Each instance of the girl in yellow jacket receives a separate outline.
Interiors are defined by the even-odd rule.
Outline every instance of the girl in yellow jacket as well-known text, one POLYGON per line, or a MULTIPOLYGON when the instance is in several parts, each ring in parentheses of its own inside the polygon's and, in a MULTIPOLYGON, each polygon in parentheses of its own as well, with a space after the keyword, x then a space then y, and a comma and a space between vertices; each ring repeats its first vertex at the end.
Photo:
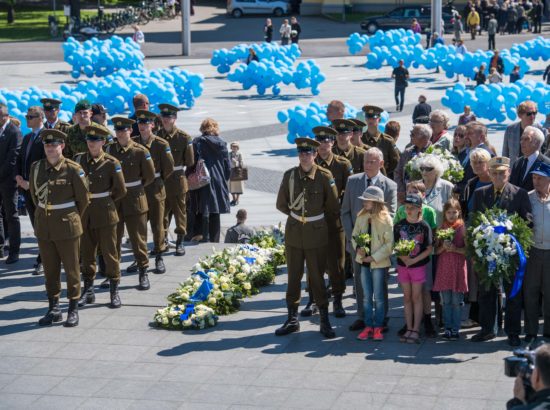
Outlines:
POLYGON ((356 260, 361 266, 361 280, 364 296, 363 300, 365 319, 365 328, 358 336, 359 341, 371 338, 378 341, 383 340, 383 326, 385 311, 385 303, 384 298, 386 270, 391 264, 390 258, 393 248, 393 228, 392 219, 385 204, 383 191, 375 185, 367 188, 359 199, 363 200, 363 208, 358 214, 352 234, 352 245, 356 252, 356 260))

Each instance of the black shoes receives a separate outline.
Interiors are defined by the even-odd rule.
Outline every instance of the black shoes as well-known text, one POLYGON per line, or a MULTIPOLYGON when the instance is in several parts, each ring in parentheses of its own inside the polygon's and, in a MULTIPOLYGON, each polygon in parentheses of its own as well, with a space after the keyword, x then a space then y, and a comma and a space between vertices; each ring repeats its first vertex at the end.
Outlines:
POLYGON ((49 304, 49 308, 45 316, 41 318, 38 322, 38 326, 50 326, 54 323, 61 322, 63 319, 62 313, 59 306, 59 298, 57 297, 55 298, 48 298, 49 304))
POLYGON ((155 260, 155 273, 158 274, 164 274, 166 271, 165 265, 163 259, 162 254, 159 253, 156 257, 155 260))
POLYGON ((349 331, 354 331, 363 330, 366 326, 364 321, 360 319, 356 319, 349 327, 349 331))
POLYGON ((328 311, 328 307, 326 306, 321 308, 319 308, 320 318, 320 333, 326 338, 331 339, 335 337, 336 337, 336 335, 330 324, 329 320, 328 311))
POLYGON ((517 335, 509 335, 508 338, 508 344, 512 347, 517 347, 521 346, 521 341, 519 336, 517 335))
POLYGON ((334 315, 337 318, 342 318, 346 316, 346 313, 343 307, 342 302, 342 295, 334 295, 333 307, 334 315))
POLYGON ((17 253, 10 253, 7 258, 5 262, 7 264, 11 264, 15 263, 19 261, 19 254, 17 253))
POLYGON ((84 287, 81 293, 81 296, 78 302, 78 306, 83 308, 86 304, 90 304, 95 302, 95 295, 93 285, 93 280, 84 279, 84 287))
POLYGON ((45 273, 44 272, 43 264, 38 262, 33 266, 34 268, 32 275, 35 276, 41 275, 45 273))
POLYGON ((110 284, 110 308, 120 308, 121 306, 121 302, 120 297, 118 291, 118 287, 119 283, 116 281, 112 279, 111 278, 109 282, 110 284))
POLYGON ((289 334, 300 330, 299 322, 297 317, 298 315, 298 310, 296 307, 288 308, 288 317, 282 327, 278 328, 275 332, 275 336, 284 336, 289 334))
POLYGON ((74 299, 76 300, 70 300, 69 303, 69 309, 67 315, 67 319, 62 326, 67 327, 74 327, 78 326, 79 322, 78 309, 78 300, 74 299))
POLYGON ((138 271, 138 266, 137 261, 134 261, 132 264, 127 267, 126 272, 129 273, 134 273, 138 271))
POLYGON ((177 237, 175 255, 178 256, 184 256, 186 252, 185 248, 183 244, 183 235, 179 234, 178 233, 177 237))
POLYGON ((310 298, 306 306, 299 314, 303 317, 310 317, 318 313, 318 308, 311 298, 310 298))
POLYGON ((433 338, 437 337, 437 333, 434 328, 433 325, 431 318, 431 315, 425 313, 424 318, 424 325, 425 337, 429 338, 433 338))
POLYGON ((150 289, 150 284, 147 273, 147 268, 143 267, 139 267, 141 268, 138 268, 139 274, 139 284, 138 289, 142 290, 146 290, 150 289))
POLYGON ((488 341, 493 339, 497 336, 493 333, 489 333, 482 331, 472 336, 470 340, 473 342, 479 342, 488 341))

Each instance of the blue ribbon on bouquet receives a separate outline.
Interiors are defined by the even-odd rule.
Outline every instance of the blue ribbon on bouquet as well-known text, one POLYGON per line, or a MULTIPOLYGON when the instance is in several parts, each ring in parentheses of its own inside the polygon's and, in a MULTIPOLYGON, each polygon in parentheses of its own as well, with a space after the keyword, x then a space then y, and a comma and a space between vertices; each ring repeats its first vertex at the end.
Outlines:
POLYGON ((199 271, 194 274, 202 277, 203 281, 200 286, 195 293, 188 299, 192 302, 199 302, 207 300, 210 293, 213 288, 213 284, 210 282, 209 277, 204 271, 199 271))
POLYGON ((257 258, 251 257, 244 257, 245 260, 248 264, 253 265, 255 263, 256 259, 257 258))
MULTIPOLYGON (((516 248, 519 259, 519 266, 516 272, 510 293, 509 297, 512 298, 516 296, 521 290, 524 277, 525 273, 526 265, 527 260, 523 249, 521 245, 514 235, 508 233, 512 241, 516 248)), ((493 228, 495 233, 499 234, 503 233, 507 233, 506 227, 502 226, 497 226, 493 228)))
POLYGON ((190 315, 194 313, 195 307, 195 305, 193 304, 187 304, 185 310, 181 315, 180 313, 180 320, 182 320, 183 321, 188 319, 190 315))

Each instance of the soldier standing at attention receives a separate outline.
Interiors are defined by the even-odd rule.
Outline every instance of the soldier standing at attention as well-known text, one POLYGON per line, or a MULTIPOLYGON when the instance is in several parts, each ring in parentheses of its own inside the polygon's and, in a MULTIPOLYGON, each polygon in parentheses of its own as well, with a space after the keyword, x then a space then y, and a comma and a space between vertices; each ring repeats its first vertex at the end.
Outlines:
POLYGON ((155 264, 155 273, 160 274, 165 273, 166 271, 162 255, 166 250, 164 220, 166 193, 164 181, 174 172, 174 162, 169 144, 164 140, 156 136, 152 132, 156 114, 152 112, 144 110, 138 110, 136 113, 140 136, 136 138, 136 141, 148 149, 153 160, 155 171, 155 179, 152 184, 148 185, 145 189, 149 209, 148 216, 153 234, 153 238, 154 246, 152 254, 156 255, 155 264))
POLYGON ((46 118, 43 126, 47 129, 56 129, 66 133, 71 126, 71 124, 61 120, 58 117, 60 105, 63 103, 60 100, 48 98, 44 98, 40 100, 43 105, 44 114, 46 118))
POLYGON ((65 327, 73 327, 78 325, 78 301, 80 297, 80 237, 83 232, 81 218, 89 204, 88 188, 85 174, 79 164, 63 157, 62 151, 65 147, 66 135, 58 130, 50 129, 42 131, 41 136, 44 146, 46 158, 38 161, 32 165, 30 173, 30 192, 36 207, 34 228, 44 269, 46 290, 50 307, 45 316, 38 321, 39 326, 51 325, 63 320, 59 304, 59 298, 61 291, 61 264, 63 264, 67 279, 67 295, 70 302, 65 327))
POLYGON ((297 317, 301 291, 301 282, 303 275, 305 261, 314 298, 320 310, 320 333, 327 338, 335 338, 335 333, 330 324, 328 316, 328 300, 323 277, 327 259, 328 233, 329 220, 339 217, 339 205, 335 182, 330 172, 315 164, 316 150, 320 143, 308 138, 296 138, 300 165, 285 172, 278 194, 276 205, 278 210, 287 215, 285 236, 288 279, 286 298, 288 317, 283 326, 275 331, 276 336, 286 335, 299 330, 299 322, 297 317))
POLYGON ((128 272, 139 271, 139 290, 146 290, 150 288, 147 272, 149 264, 147 252, 147 220, 148 204, 145 192, 145 187, 153 182, 155 175, 154 165, 149 151, 141 145, 134 142, 130 137, 134 121, 124 117, 112 117, 117 141, 106 148, 107 153, 116 158, 121 165, 127 191, 126 196, 118 200, 116 204, 119 220, 117 228, 117 254, 119 262, 121 258, 121 245, 125 224, 129 236, 135 261, 135 270, 127 269, 128 272))
POLYGON ((362 142, 363 130, 367 125, 366 123, 358 119, 350 119, 350 121, 354 123, 351 139, 350 141, 352 145, 359 147, 366 151, 370 148, 370 146, 362 142))
POLYGON ((64 155, 69 158, 73 158, 76 154, 87 152, 86 133, 86 128, 91 125, 98 125, 91 120, 92 114, 91 105, 88 100, 80 100, 75 107, 75 124, 70 127, 67 131, 67 137, 66 148, 64 155))
POLYGON ((166 205, 164 215, 164 227, 167 234, 169 229, 171 215, 174 215, 176 225, 175 232, 177 236, 175 256, 182 256, 186 253, 183 243, 183 239, 186 233, 187 222, 186 197, 188 190, 187 179, 184 173, 184 167, 191 167, 194 163, 194 155, 192 141, 192 137, 175 126, 177 116, 178 108, 169 104, 159 104, 162 126, 157 135, 169 143, 174 163, 174 172, 167 178, 165 182, 167 194, 166 199, 166 205))
POLYGON ((121 165, 117 159, 102 150, 110 134, 107 129, 102 127, 90 126, 86 129, 87 137, 88 152, 76 156, 74 161, 80 164, 88 178, 91 202, 82 217, 83 228, 81 257, 84 286, 79 303, 79 308, 95 301, 95 297, 93 285, 96 273, 96 254, 100 248, 105 265, 105 275, 110 279, 110 307, 117 308, 122 305, 118 293, 118 287, 120 279, 120 269, 117 248, 117 237, 116 230, 119 220, 115 203, 126 195, 126 190, 121 165))
POLYGON ((365 105, 362 109, 364 111, 367 123, 367 130, 363 135, 362 142, 370 146, 379 148, 382 152, 384 157, 384 164, 386 175, 393 176, 393 173, 399 162, 399 152, 395 147, 395 143, 392 137, 379 131, 378 127, 380 120, 380 116, 383 111, 382 108, 371 105, 365 105))
POLYGON ((365 150, 351 144, 351 138, 352 132, 355 126, 355 123, 347 119, 337 119, 332 122, 333 127, 337 132, 336 140, 337 144, 333 146, 332 151, 335 154, 348 160, 352 165, 354 174, 363 172, 363 159, 365 152, 365 150))

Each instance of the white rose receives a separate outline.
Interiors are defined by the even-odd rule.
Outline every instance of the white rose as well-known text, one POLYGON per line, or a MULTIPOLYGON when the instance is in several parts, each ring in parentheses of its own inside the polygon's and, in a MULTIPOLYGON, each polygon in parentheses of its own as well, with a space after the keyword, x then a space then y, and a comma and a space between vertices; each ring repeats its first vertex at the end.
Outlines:
POLYGON ((217 302, 217 301, 215 297, 211 297, 208 299, 208 303, 211 305, 215 305, 217 302))
POLYGON ((251 284, 249 282, 246 282, 243 284, 243 288, 246 290, 251 290, 251 284))

